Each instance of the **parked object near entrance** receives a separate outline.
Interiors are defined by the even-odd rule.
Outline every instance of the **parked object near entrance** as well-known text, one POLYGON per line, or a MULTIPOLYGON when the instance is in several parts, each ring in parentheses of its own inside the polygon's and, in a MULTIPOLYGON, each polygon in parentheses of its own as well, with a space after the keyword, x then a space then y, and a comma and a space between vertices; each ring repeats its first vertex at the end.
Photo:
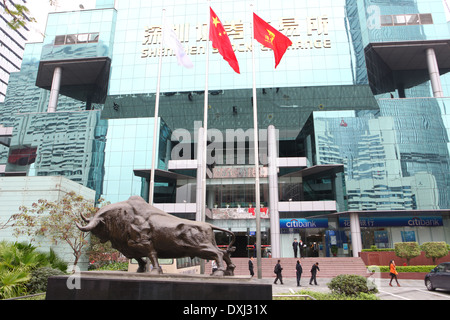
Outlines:
POLYGON ((208 223, 188 220, 173 216, 148 204, 144 199, 138 196, 132 196, 126 201, 108 205, 100 209, 93 218, 89 219, 82 216, 83 220, 89 223, 85 226, 77 225, 80 230, 86 232, 91 232, 100 239, 102 243, 110 241, 113 247, 118 250, 129 259, 135 259, 139 265, 138 272, 146 272, 146 263, 143 258, 148 257, 153 265, 152 273, 162 274, 162 270, 158 262, 158 258, 168 258, 197 257, 216 261, 218 269, 212 274, 216 276, 233 275, 235 266, 230 259, 230 254, 236 248, 232 246, 235 240, 235 235, 230 231, 216 227, 208 223), (225 232, 231 235, 232 239, 226 250, 219 249, 215 241, 214 230, 225 232), (225 261, 227 268, 223 267, 225 261))
POLYGON ((429 273, 425 277, 425 285, 429 291, 433 291, 438 288, 448 290, 450 290, 450 262, 440 264, 429 273))

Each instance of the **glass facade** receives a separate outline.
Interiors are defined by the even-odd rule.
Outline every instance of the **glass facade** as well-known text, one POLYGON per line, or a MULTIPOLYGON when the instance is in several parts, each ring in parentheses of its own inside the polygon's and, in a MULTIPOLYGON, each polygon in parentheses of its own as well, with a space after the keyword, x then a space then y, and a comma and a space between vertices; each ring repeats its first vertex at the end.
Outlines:
MULTIPOLYGON (((298 237, 306 244, 303 255, 330 256, 332 246, 338 246, 338 256, 348 256, 362 248, 355 248, 348 223, 351 212, 359 215, 363 247, 387 247, 405 239, 450 241, 450 167, 449 140, 450 127, 449 92, 449 15, 442 1, 322 0, 314 2, 287 0, 281 4, 271 1, 254 1, 256 13, 290 38, 293 43, 275 71, 273 52, 255 44, 258 123, 263 154, 267 154, 266 131, 270 125, 276 127, 278 152, 277 189, 278 206, 274 208, 266 162, 261 160, 261 192, 263 245, 268 256, 275 235, 270 220, 278 213, 280 256, 292 256, 291 242, 298 237), (436 96, 437 83, 428 63, 433 55, 437 61, 441 96, 436 96), (408 224, 408 217, 426 220, 432 215, 440 221, 434 225, 408 224), (391 217, 406 216, 404 224, 395 224, 391 217), (385 217, 382 225, 369 225, 376 217, 385 217), (290 164, 304 158, 305 164, 290 164), (430 48, 434 55, 424 54, 430 48)), ((194 204, 196 200, 196 166, 175 167, 176 160, 196 160, 197 129, 202 126, 203 114, 209 9, 202 1, 168 0, 161 4, 145 1, 120 1, 97 1, 97 9, 49 14, 45 42, 27 45, 21 71, 12 74, 5 102, 0 105, 0 125, 14 128, 10 145, 0 145, 0 168, 4 165, 4 175, 62 175, 94 190, 107 201, 118 202, 136 194, 148 198, 152 149, 157 147, 158 167, 154 202, 158 204, 194 204), (179 66, 172 51, 160 48, 163 8, 167 22, 171 24, 194 65, 191 70, 179 66), (47 113, 54 70, 62 65, 62 83, 56 113, 47 113), (157 145, 153 146, 154 111, 159 55, 163 56, 157 145)), ((213 5, 229 36, 240 65, 241 74, 236 74, 215 50, 210 49, 209 70, 208 132, 211 142, 208 155, 207 191, 208 221, 236 232, 240 256, 251 255, 255 231, 255 181, 253 169, 251 131, 253 122, 251 6, 232 0, 224 0, 213 5), (244 141, 235 138, 242 132, 244 141)), ((193 219, 195 214, 187 210, 170 213, 193 219)))

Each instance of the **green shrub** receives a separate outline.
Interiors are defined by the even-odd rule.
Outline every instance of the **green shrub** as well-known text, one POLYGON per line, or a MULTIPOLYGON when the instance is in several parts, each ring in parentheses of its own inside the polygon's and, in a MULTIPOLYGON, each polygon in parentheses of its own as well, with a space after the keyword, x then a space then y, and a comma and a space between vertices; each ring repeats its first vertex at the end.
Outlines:
POLYGON ((362 249, 362 252, 391 252, 395 250, 392 248, 378 248, 374 245, 372 245, 370 249, 362 249))
POLYGON ((399 243, 395 243, 394 246, 396 256, 400 257, 401 258, 405 258, 407 261, 407 265, 409 265, 412 258, 416 257, 421 255, 421 251, 418 243, 416 242, 403 242, 399 243))
MULTIPOLYGON (((331 293, 320 292, 308 290, 302 290, 294 294, 307 295, 317 300, 379 300, 379 298, 374 294, 361 293, 357 295, 352 295, 350 296, 341 294, 331 293)), ((277 297, 273 300, 299 300, 303 301, 306 300, 302 297, 288 297, 288 293, 286 297, 277 297)))
POLYGON ((360 293, 371 294, 377 293, 378 291, 374 283, 362 276, 356 275, 347 275, 339 275, 332 279, 330 283, 327 284, 329 289, 335 294, 341 295, 345 295, 350 296, 359 295, 360 293))
POLYGON ((110 262, 112 263, 105 264, 95 270, 110 271, 127 271, 128 269, 128 262, 110 262))
POLYGON ((44 267, 31 271, 31 280, 27 283, 28 293, 31 294, 46 292, 48 279, 50 276, 65 275, 65 273, 58 269, 54 269, 49 267, 44 267))
POLYGON ((421 245, 421 249, 425 252, 425 256, 432 259, 433 260, 433 264, 436 264, 436 259, 444 257, 448 255, 449 251, 445 242, 426 242, 421 245))
MULTIPOLYGON (((429 272, 436 266, 434 265, 422 265, 418 266, 396 266, 396 270, 400 273, 417 272, 429 272)), ((367 269, 371 272, 388 272, 390 271, 389 266, 368 266, 367 269)))

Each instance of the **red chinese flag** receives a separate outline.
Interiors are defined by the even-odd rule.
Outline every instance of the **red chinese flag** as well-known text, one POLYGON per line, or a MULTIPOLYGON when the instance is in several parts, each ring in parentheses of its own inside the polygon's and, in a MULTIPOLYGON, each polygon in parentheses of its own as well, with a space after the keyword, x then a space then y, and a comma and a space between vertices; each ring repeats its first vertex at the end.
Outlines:
POLYGON ((288 47, 292 45, 292 41, 287 37, 277 30, 271 26, 269 24, 254 13, 253 15, 254 19, 254 39, 256 40, 264 46, 273 50, 275 57, 275 68, 277 67, 281 60, 288 47))
POLYGON ((230 40, 220 20, 210 7, 210 39, 212 43, 213 48, 218 49, 219 52, 234 70, 236 73, 240 74, 239 65, 231 44, 230 40))

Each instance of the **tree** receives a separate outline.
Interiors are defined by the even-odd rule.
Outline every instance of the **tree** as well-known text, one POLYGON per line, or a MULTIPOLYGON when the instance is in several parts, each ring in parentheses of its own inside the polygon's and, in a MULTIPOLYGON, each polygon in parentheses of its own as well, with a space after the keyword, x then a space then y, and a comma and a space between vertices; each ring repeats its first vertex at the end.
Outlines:
POLYGON ((5 222, 1 222, 0 220, 0 230, 6 229, 7 228, 11 226, 12 216, 5 222))
POLYGON ((51 202, 41 198, 37 203, 33 203, 31 208, 23 206, 19 208, 20 213, 13 216, 15 230, 14 235, 26 235, 30 237, 33 242, 38 236, 42 236, 48 239, 55 245, 62 241, 68 244, 73 251, 74 259, 73 265, 77 265, 79 259, 83 251, 88 244, 88 233, 81 232, 76 226, 75 222, 82 223, 81 214, 87 217, 93 216, 98 210, 93 203, 87 200, 73 192, 70 192, 61 199, 55 202, 51 202))
POLYGON ((398 257, 407 259, 407 265, 409 265, 411 259, 420 255, 421 255, 421 251, 418 243, 416 242, 404 242, 400 243, 395 243, 394 246, 395 253, 398 257))
MULTIPOLYGON (((29 9, 24 5, 18 4, 14 4, 7 0, 2 0, 4 8, 6 14, 10 16, 13 19, 8 22, 9 27, 15 30, 20 28, 25 27, 28 22, 36 22, 36 19, 31 16, 29 9)), ((49 0, 49 4, 53 6, 57 4, 57 0, 49 0)))
POLYGON ((426 258, 430 258, 433 260, 433 264, 436 264, 436 260, 440 258, 444 257, 448 255, 449 251, 445 242, 426 242, 421 245, 421 248, 425 253, 426 258))
POLYGON ((106 264, 111 264, 109 263, 116 262, 126 260, 120 252, 112 247, 110 241, 103 243, 95 236, 91 234, 90 245, 87 252, 89 255, 89 261, 95 265, 90 265, 90 267, 99 268, 106 264))

